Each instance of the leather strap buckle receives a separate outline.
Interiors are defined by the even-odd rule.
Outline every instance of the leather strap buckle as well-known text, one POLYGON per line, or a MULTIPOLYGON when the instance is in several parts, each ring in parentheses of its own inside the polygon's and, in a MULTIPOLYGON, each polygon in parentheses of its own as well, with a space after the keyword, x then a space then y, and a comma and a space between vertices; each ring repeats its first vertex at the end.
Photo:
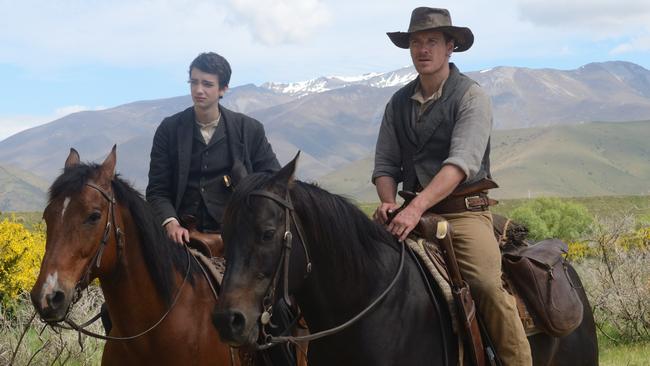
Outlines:
POLYGON ((489 204, 485 198, 480 196, 481 195, 476 195, 472 196, 468 196, 464 198, 465 206, 465 208, 469 211, 485 211, 489 205, 489 204))

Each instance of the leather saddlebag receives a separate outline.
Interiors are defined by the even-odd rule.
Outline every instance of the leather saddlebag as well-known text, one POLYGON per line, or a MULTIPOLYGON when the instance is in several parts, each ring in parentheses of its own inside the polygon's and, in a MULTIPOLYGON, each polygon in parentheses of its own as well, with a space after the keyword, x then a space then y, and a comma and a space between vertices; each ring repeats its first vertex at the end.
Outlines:
POLYGON ((527 247, 522 247, 515 251, 503 254, 503 268, 531 311, 538 327, 548 334, 557 337, 561 337, 570 333, 581 324, 583 316, 583 305, 565 267, 568 265, 563 255, 568 252, 567 244, 557 239, 548 239, 527 247))

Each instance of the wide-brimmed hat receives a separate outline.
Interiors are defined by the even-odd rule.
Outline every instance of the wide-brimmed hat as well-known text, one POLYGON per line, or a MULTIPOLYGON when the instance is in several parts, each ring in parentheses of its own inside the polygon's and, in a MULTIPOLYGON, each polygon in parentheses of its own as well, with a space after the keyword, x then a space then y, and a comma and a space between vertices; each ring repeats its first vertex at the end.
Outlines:
POLYGON ((454 52, 464 52, 472 46, 474 39, 472 31, 466 27, 457 27, 452 25, 450 13, 447 9, 423 7, 419 7, 413 10, 410 21, 409 27, 407 32, 388 32, 387 35, 396 46, 405 49, 409 48, 409 42, 410 34, 421 31, 428 30, 433 30, 440 31, 449 35, 454 39, 454 52))

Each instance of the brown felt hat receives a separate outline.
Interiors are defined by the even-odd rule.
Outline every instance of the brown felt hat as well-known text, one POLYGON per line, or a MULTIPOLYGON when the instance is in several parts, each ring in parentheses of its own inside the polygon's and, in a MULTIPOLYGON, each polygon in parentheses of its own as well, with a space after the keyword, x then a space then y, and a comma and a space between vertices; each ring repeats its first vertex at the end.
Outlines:
POLYGON ((410 21, 409 27, 407 32, 388 32, 387 35, 396 46, 405 49, 409 48, 409 39, 411 33, 427 30, 433 30, 440 31, 449 35, 454 39, 454 52, 464 52, 472 46, 474 39, 473 33, 469 28, 452 26, 450 13, 447 9, 423 7, 419 7, 413 10, 410 21))

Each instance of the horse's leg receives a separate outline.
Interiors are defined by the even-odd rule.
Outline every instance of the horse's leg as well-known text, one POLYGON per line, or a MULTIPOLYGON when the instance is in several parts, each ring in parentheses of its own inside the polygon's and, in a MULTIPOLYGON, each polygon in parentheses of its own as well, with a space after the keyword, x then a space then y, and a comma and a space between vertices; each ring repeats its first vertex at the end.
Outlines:
POLYGON ((534 366, 551 366, 559 345, 559 338, 553 337, 544 333, 540 333, 529 337, 528 338, 530 344, 532 357, 534 366))

